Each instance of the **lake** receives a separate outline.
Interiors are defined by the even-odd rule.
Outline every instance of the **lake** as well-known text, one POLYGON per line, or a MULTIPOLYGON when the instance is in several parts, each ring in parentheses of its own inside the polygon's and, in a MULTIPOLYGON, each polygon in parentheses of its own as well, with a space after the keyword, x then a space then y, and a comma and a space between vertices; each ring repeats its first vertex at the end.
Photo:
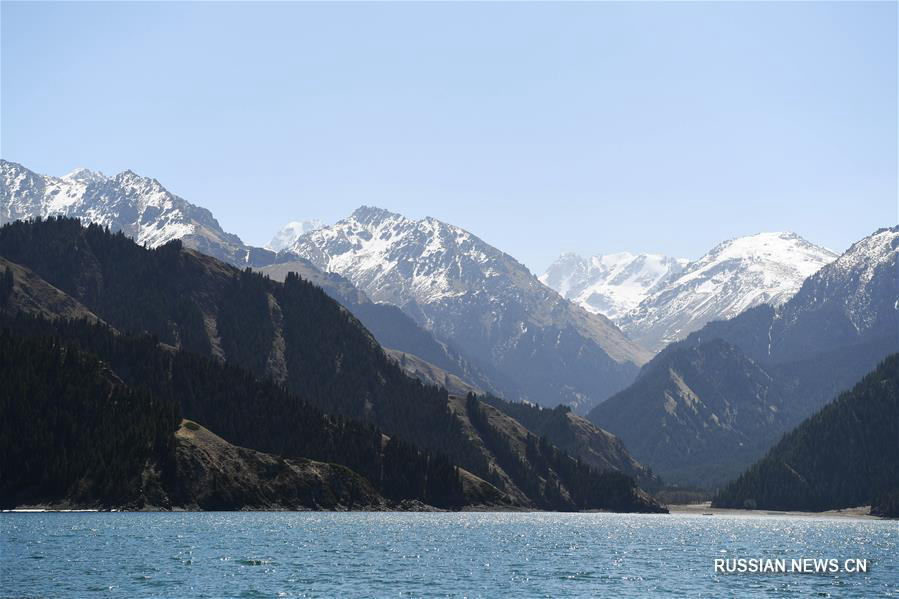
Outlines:
POLYGON ((854 597, 899 596, 899 524, 890 521, 761 516, 644 515, 527 513, 3 513, 0 517, 0 592, 3 597, 420 597, 526 597, 779 596, 854 597), (827 558, 868 560, 868 573, 804 574, 715 574, 715 558, 827 558))

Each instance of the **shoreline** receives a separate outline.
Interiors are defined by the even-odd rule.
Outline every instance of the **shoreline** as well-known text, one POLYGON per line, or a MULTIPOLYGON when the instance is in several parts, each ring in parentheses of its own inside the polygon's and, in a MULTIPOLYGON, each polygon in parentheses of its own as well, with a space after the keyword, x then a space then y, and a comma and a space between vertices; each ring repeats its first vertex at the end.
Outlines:
MULTIPOLYGON (((671 504, 666 506, 670 515, 758 517, 785 517, 821 519, 885 520, 891 519, 870 514, 870 506, 862 506, 821 512, 712 508, 709 502, 694 504, 671 504)), ((470 506, 457 510, 437 509, 429 506, 423 510, 421 506, 410 506, 406 509, 395 507, 385 508, 321 510, 312 509, 302 510, 280 509, 275 508, 265 509, 221 510, 227 512, 289 512, 304 513, 308 512, 327 513, 382 513, 387 512, 406 513, 554 513, 536 509, 508 506, 470 506)), ((173 509, 146 508, 137 510, 124 508, 105 509, 101 508, 73 508, 33 505, 0 510, 0 513, 156 513, 164 512, 173 513, 196 513, 215 512, 219 510, 186 509, 182 507, 173 509)), ((596 513, 632 515, 644 512, 615 512, 603 510, 587 510, 578 512, 555 512, 569 514, 579 513, 588 514, 596 513)))
POLYGON ((711 508, 711 501, 698 504, 675 504, 667 506, 671 514, 690 515, 723 516, 755 516, 798 517, 816 519, 849 519, 872 520, 885 520, 886 518, 870 514, 870 506, 863 506, 820 512, 796 511, 762 510, 734 509, 730 508, 711 508))

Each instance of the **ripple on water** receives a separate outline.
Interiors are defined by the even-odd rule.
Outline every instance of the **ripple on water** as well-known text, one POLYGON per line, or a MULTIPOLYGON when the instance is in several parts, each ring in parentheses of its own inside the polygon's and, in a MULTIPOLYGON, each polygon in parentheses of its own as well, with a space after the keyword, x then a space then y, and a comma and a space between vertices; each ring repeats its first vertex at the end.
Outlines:
POLYGON ((613 593, 636 597, 663 596, 820 596, 863 597, 899 594, 899 533, 894 522, 761 517, 747 518, 594 514, 484 514, 308 513, 46 514, 2 514, 0 542, 0 595, 74 597, 103 592, 136 598, 193 595, 210 597, 457 596, 586 597, 613 593), (868 575, 714 575, 713 560, 718 557, 861 557, 875 563, 868 575), (28 559, 29 567, 16 567, 28 559))

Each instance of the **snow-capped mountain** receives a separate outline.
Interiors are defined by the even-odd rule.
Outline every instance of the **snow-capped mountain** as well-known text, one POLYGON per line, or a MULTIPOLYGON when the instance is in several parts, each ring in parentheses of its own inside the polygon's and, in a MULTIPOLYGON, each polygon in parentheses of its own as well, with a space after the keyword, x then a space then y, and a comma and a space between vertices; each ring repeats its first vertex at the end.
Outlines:
POLYGON ((577 406, 599 401, 630 382, 647 355, 605 317, 586 312, 541 283, 522 264, 463 229, 431 218, 416 221, 378 208, 362 207, 345 220, 301 236, 288 250, 309 260, 321 269, 343 275, 375 301, 391 303, 404 309, 414 319, 481 365, 507 397, 522 398, 549 405, 569 403, 577 406))
MULTIPOLYGON (((283 280, 288 272, 299 272, 302 277, 320 286, 361 320, 380 342, 393 349, 415 354, 456 375, 466 377, 488 391, 493 389, 489 382, 451 348, 444 346, 397 308, 373 303, 346 280, 319 272, 313 264, 289 252, 276 252, 243 244, 237 236, 224 232, 210 212, 170 193, 156 180, 127 171, 111 177, 86 169, 79 169, 63 177, 42 176, 16 163, 0 160, 0 224, 19 219, 55 216, 77 217, 86 223, 95 223, 123 233, 140 243, 154 248, 179 238, 186 246, 242 268, 250 266, 283 280)), ((322 225, 317 220, 291 223, 277 234, 270 245, 281 249, 300 235, 322 225)))
POLYGON ((635 384, 592 410, 589 419, 621 437, 636 457, 673 482, 716 485, 762 456, 781 435, 849 388, 890 354, 899 353, 899 227, 879 230, 852 245, 845 253, 807 278, 796 293, 781 306, 759 305, 742 312, 732 319, 714 321, 663 350, 644 366, 635 384))
POLYGON ((39 175, 16 163, 0 159, 0 224, 19 219, 54 216, 78 217, 84 222, 95 223, 122 232, 141 244, 156 247, 179 238, 189 247, 239 266, 269 263, 275 259, 273 252, 245 245, 236 235, 225 233, 209 210, 194 205, 168 191, 156 179, 140 176, 129 170, 110 177, 87 169, 79 169, 63 177, 39 175))
POLYGON ((539 279, 545 284, 590 312, 604 315, 617 324, 662 282, 680 272, 689 261, 656 254, 635 254, 622 252, 585 258, 573 253, 565 254, 555 261, 539 279))
POLYGON ((854 244, 836 260, 809 277, 790 301, 775 311, 769 334, 767 358, 776 360, 801 359, 811 354, 837 347, 857 346, 886 337, 891 352, 899 351, 899 226, 879 230, 854 244))
POLYGON ((291 222, 286 225, 274 235, 270 242, 264 246, 267 249, 276 252, 280 252, 296 242, 297 239, 304 234, 322 227, 323 223, 319 220, 314 220, 295 221, 291 222))
POLYGON ((810 243, 794 233, 778 232, 753 235, 723 242, 699 259, 686 265, 679 273, 663 281, 634 309, 619 320, 621 328, 634 340, 645 348, 656 351, 698 329, 710 321, 730 318, 751 307, 763 304, 778 306, 790 299, 808 277, 838 257, 834 252, 810 243))

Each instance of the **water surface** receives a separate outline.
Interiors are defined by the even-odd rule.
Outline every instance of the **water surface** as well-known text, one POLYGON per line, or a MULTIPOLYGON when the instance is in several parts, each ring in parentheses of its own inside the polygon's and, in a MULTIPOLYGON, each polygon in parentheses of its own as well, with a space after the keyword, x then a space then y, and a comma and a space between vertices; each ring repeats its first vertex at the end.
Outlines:
POLYGON ((7 597, 445 597, 640 597, 663 596, 720 597, 854 597, 899 596, 899 524, 888 521, 778 517, 522 513, 8 513, 0 515, 0 596, 7 597), (713 566, 715 557, 866 558, 872 562, 868 574, 821 574, 715 575, 713 566))

